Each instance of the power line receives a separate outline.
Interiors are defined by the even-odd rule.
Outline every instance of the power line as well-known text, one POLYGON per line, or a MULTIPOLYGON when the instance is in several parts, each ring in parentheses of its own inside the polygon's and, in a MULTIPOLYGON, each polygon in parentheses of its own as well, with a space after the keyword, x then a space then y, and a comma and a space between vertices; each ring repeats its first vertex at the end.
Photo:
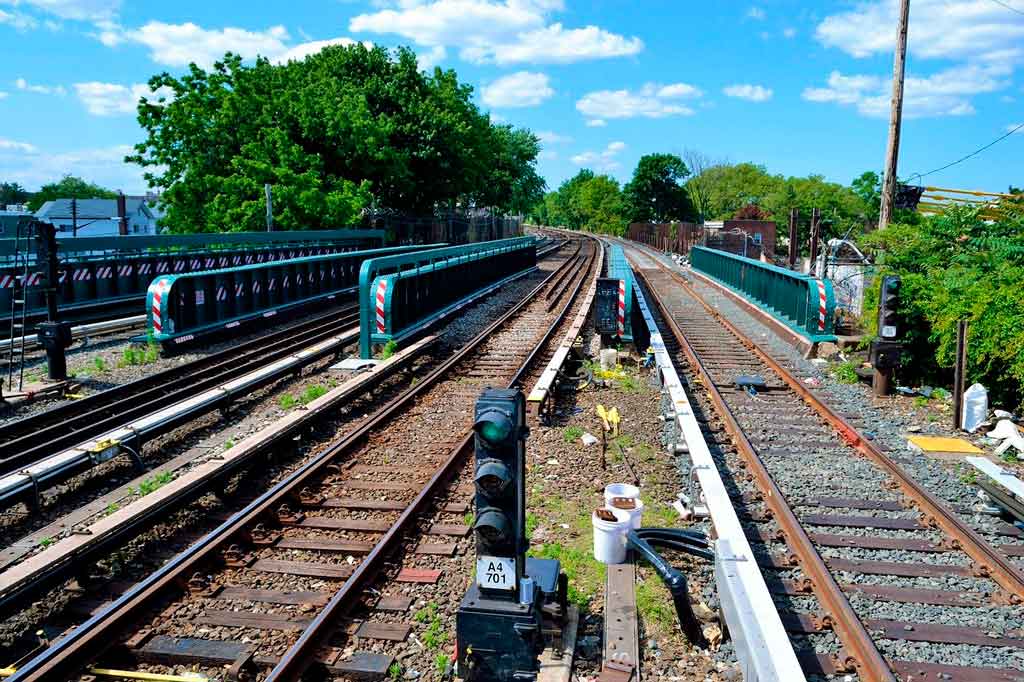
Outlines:
POLYGON ((991 1, 1009 10, 1019 14, 1024 15, 1024 10, 1021 10, 1006 3, 1001 0, 993 0, 991 1))
POLYGON ((911 177, 923 178, 927 176, 947 169, 971 158, 977 155, 1024 128, 1024 123, 1021 123, 1010 130, 1005 134, 982 147, 972 152, 961 158, 946 165, 923 174, 914 173, 911 177))

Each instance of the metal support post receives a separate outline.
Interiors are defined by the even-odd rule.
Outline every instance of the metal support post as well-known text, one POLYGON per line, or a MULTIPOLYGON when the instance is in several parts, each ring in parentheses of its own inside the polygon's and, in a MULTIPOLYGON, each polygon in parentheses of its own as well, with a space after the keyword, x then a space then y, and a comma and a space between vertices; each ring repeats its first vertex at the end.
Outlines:
POLYGON ((798 233, 799 208, 791 208, 789 219, 789 239, 788 266, 790 270, 796 270, 796 263, 799 256, 798 233))
POLYGON ((816 266, 820 237, 820 209, 812 208, 811 226, 810 261, 809 273, 814 274, 816 270, 816 266))
POLYGON ((963 397, 965 385, 965 378, 967 363, 967 320, 959 320, 957 331, 957 345, 953 394, 953 427, 958 430, 962 428, 963 397))

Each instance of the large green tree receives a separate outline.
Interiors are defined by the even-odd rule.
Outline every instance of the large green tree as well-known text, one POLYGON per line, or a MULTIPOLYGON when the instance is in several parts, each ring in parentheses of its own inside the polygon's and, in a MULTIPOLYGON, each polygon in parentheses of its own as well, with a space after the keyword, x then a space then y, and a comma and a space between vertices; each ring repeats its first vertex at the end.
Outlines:
POLYGON ((66 174, 61 180, 43 185, 39 191, 33 194, 27 205, 28 209, 33 212, 37 211, 46 201, 61 199, 111 199, 117 197, 117 193, 113 191, 87 181, 81 178, 66 174))
POLYGON ((0 206, 12 204, 19 204, 24 203, 31 197, 31 193, 17 182, 4 182, 0 184, 0 206))
POLYGON ((263 184, 273 185, 275 224, 282 229, 323 228, 353 223, 367 206, 424 214, 440 206, 494 206, 511 211, 538 199, 543 188, 534 168, 538 145, 530 134, 492 125, 472 100, 472 87, 459 82, 454 71, 421 72, 413 52, 403 48, 394 53, 380 47, 368 49, 358 45, 332 46, 306 58, 276 65, 262 59, 249 66, 230 53, 207 72, 194 65, 180 78, 166 73, 150 79, 150 87, 172 93, 167 101, 140 101, 139 121, 148 136, 128 159, 144 166, 150 185, 164 188, 161 200, 166 210, 165 225, 178 232, 260 229, 264 221, 263 184))
POLYGON ((620 235, 625 233, 627 222, 625 215, 625 200, 617 180, 606 175, 596 175, 591 169, 582 169, 579 173, 561 184, 557 190, 549 193, 530 211, 534 221, 543 224, 620 235))
POLYGON ((629 219, 634 222, 647 222, 662 223, 672 221, 687 221, 695 219, 696 211, 688 193, 683 184, 690 172, 683 160, 676 154, 647 154, 641 157, 630 181, 623 189, 629 219))

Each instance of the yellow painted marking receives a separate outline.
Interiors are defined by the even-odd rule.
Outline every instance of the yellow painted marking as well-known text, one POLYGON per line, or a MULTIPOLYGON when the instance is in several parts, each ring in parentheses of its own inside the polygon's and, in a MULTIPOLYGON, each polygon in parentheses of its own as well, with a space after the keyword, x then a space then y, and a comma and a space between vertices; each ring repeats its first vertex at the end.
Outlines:
POLYGON ((971 454, 981 454, 983 451, 964 439, 959 438, 924 436, 919 436, 915 435, 908 438, 911 444, 925 452, 941 452, 971 454))

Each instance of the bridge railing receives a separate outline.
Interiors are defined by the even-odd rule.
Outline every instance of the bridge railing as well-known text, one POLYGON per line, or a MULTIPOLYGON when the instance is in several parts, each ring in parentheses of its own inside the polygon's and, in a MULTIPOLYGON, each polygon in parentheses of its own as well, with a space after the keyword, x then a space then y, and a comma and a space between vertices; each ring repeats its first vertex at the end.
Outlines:
POLYGON ((242 321, 270 317, 286 310, 316 303, 356 289, 359 280, 360 268, 366 260, 383 255, 400 254, 432 247, 406 246, 298 258, 197 272, 162 275, 153 280, 146 293, 147 333, 159 342, 192 340, 195 336, 238 326, 242 321))
POLYGON ((363 358, 372 358, 374 345, 403 339, 435 320, 445 316, 485 289, 493 288, 526 271, 536 267, 536 239, 530 236, 437 249, 425 252, 404 254, 374 258, 363 263, 359 279, 360 313, 360 353, 363 358))
POLYGON ((694 269, 725 285, 813 342, 834 341, 834 318, 836 299, 831 281, 791 271, 755 260, 717 250, 696 246, 691 250, 691 264, 694 269))

